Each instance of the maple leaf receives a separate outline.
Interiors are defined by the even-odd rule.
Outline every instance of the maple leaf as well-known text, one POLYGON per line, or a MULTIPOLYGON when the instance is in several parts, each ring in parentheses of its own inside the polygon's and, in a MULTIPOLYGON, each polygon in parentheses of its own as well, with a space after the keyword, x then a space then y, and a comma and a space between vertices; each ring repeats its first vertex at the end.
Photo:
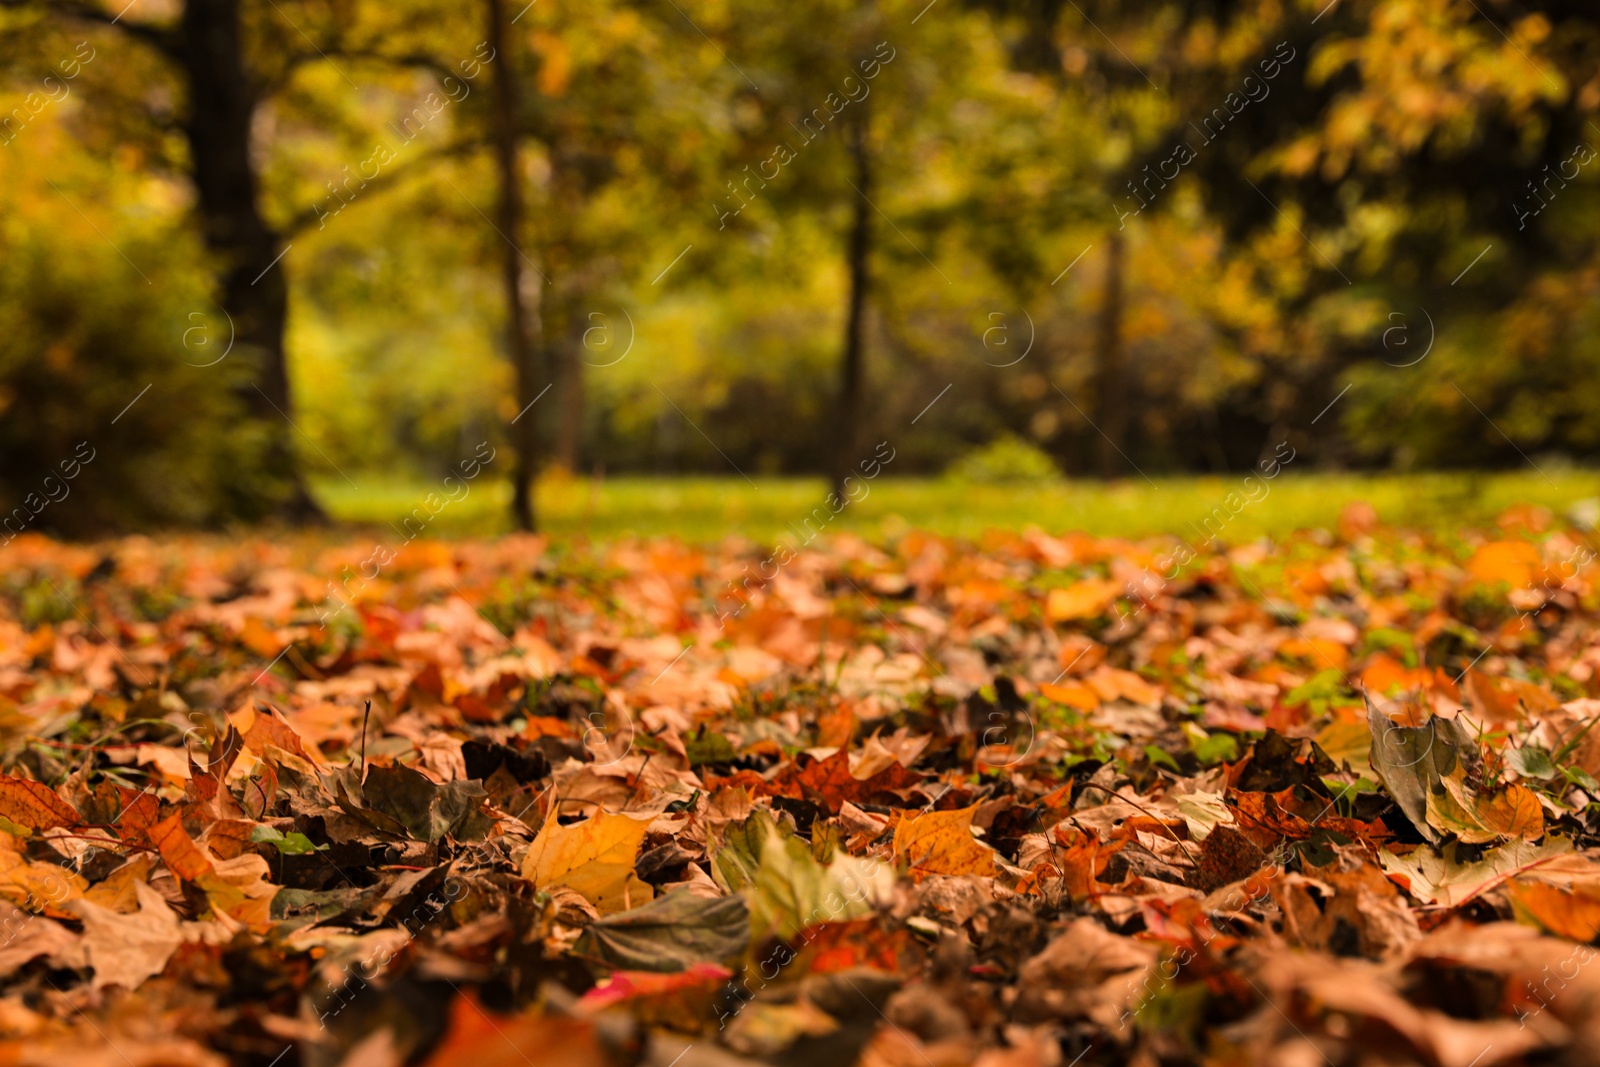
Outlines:
POLYGON ((752 937, 757 940, 770 934, 787 939, 810 927, 871 916, 894 882, 886 864, 838 853, 828 865, 819 864, 805 841, 784 834, 769 813, 757 811, 742 826, 730 827, 724 846, 713 850, 713 865, 717 881, 731 891, 744 890, 750 905, 752 937))
POLYGON ((95 973, 93 984, 96 989, 116 984, 133 991, 145 980, 161 972, 183 939, 179 919, 159 893, 143 882, 133 882, 138 909, 134 914, 121 914, 85 899, 71 902, 68 909, 82 920, 88 961, 95 973))
POLYGON ((1538 839, 1544 834, 1543 809, 1536 795, 1522 786, 1510 785, 1492 794, 1479 795, 1470 790, 1458 776, 1441 778, 1442 791, 1430 791, 1427 795, 1427 817, 1430 825, 1452 832, 1465 843, 1484 843, 1503 837, 1538 839))
POLYGON ((598 811, 593 817, 570 826, 560 826, 553 812, 532 842, 522 864, 522 875, 541 889, 564 884, 590 901, 603 914, 622 912, 653 899, 653 888, 638 878, 635 868, 639 848, 652 819, 598 811))
POLYGON ((1457 907, 1514 876, 1532 870, 1572 851, 1570 839, 1550 836, 1541 845, 1515 839, 1488 851, 1475 861, 1461 861, 1456 858, 1456 843, 1450 842, 1441 853, 1421 846, 1406 857, 1384 851, 1379 853, 1380 862, 1389 876, 1423 903, 1457 907))
POLYGON ((805 765, 792 764, 784 768, 764 790, 774 795, 784 795, 818 802, 832 814, 838 814, 845 802, 862 804, 881 793, 901 793, 922 783, 922 777, 897 762, 866 778, 857 778, 851 773, 849 754, 842 748, 824 760, 816 760, 802 755, 805 765))
POLYGON ((897 864, 908 866, 914 881, 931 874, 992 876, 996 870, 994 850, 976 840, 970 830, 979 805, 973 805, 964 809, 926 812, 902 818, 895 831, 893 846, 897 864))
POLYGON ((49 787, 37 781, 0 774, 0 816, 14 824, 34 830, 76 826, 83 822, 78 813, 49 787))
POLYGON ((151 828, 150 835, 163 860, 175 876, 202 889, 215 912, 252 925, 266 923, 270 918, 271 903, 279 888, 266 881, 270 871, 264 859, 256 854, 241 855, 231 860, 216 858, 193 840, 183 828, 181 815, 174 814, 151 828))

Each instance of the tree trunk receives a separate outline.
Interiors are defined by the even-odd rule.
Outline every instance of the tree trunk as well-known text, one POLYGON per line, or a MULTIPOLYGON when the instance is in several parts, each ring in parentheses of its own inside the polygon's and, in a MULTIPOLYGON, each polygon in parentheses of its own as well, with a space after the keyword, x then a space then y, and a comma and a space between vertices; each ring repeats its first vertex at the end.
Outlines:
POLYGON ((293 409, 285 352, 287 293, 280 236, 264 221, 257 204, 257 179, 251 157, 252 118, 259 100, 244 67, 240 41, 239 0, 187 0, 179 23, 176 50, 189 93, 189 114, 185 126, 205 243, 220 271, 222 306, 231 319, 235 352, 257 364, 253 385, 242 392, 249 411, 270 430, 266 473, 289 490, 281 510, 296 522, 326 519, 306 489, 293 451, 291 420, 293 409))
MULTIPOLYGON (((569 472, 578 473, 582 460, 582 439, 585 377, 584 357, 586 350, 585 335, 591 324, 587 318, 573 312, 568 317, 558 352, 561 399, 555 449, 555 460, 569 472)), ((614 330, 604 351, 609 352, 616 339, 614 330)), ((601 328, 608 330, 612 328, 610 323, 601 328)))
POLYGON ((1124 238, 1120 230, 1110 233, 1103 297, 1096 342, 1098 389, 1098 433, 1097 467, 1101 479, 1113 480, 1125 474, 1130 461, 1124 456, 1128 421, 1128 375, 1122 342, 1124 238))
POLYGON ((862 109, 850 123, 849 150, 854 163, 857 194, 853 198, 853 214, 848 246, 849 291, 834 442, 836 449, 830 473, 833 492, 845 499, 844 481, 851 473, 856 460, 864 398, 864 321, 866 297, 869 284, 869 258, 871 243, 871 158, 867 143, 866 116, 862 109))
POLYGON ((523 211, 521 177, 518 156, 518 107, 516 75, 507 32, 503 0, 487 0, 488 32, 494 67, 493 136, 499 188, 496 224, 504 241, 502 276, 507 308, 509 350, 515 369, 518 414, 512 426, 514 455, 512 518, 518 530, 536 530, 534 493, 538 469, 538 421, 531 407, 539 396, 540 300, 540 278, 528 265, 518 242, 523 211))

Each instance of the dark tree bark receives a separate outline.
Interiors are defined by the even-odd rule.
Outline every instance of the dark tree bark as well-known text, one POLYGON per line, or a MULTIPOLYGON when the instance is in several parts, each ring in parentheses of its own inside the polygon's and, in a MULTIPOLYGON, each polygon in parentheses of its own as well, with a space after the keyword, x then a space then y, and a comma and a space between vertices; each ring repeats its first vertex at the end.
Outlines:
POLYGON ((866 118, 864 109, 849 124, 849 149, 854 166, 857 194, 853 199, 853 212, 848 244, 849 294, 844 337, 834 439, 835 451, 830 472, 832 491, 844 499, 844 481, 851 473, 856 460, 864 401, 865 337, 865 309, 869 282, 869 258, 871 247, 871 210, 872 163, 867 139, 866 118))
POLYGON ((510 53, 503 0, 487 0, 488 35, 493 54, 494 80, 492 134, 499 187, 496 224, 506 245, 502 262, 502 281, 507 307, 508 344, 515 371, 518 415, 512 427, 515 461, 513 476, 513 520, 518 530, 536 530, 534 493, 538 469, 538 422, 531 407, 539 395, 541 329, 540 320, 540 280, 518 245, 523 206, 517 139, 519 104, 513 58, 510 53))
MULTIPOLYGON (((559 365, 560 412, 554 451, 556 462, 569 472, 577 473, 582 461, 582 439, 585 391, 585 333, 591 326, 590 321, 574 309, 569 312, 557 355, 559 365)), ((610 342, 615 344, 615 335, 610 342)))
POLYGON ((1123 350, 1122 323, 1124 308, 1123 282, 1125 249, 1123 233, 1119 230, 1111 232, 1106 263, 1106 273, 1096 341, 1096 370, 1098 381, 1097 415, 1098 427, 1097 470, 1102 479, 1113 480, 1126 474, 1129 462, 1124 456, 1128 423, 1128 370, 1123 350))
POLYGON ((301 522, 326 518, 306 489, 293 452, 290 420, 293 408, 285 351, 287 292, 280 236, 265 222, 258 205, 258 183, 251 156, 252 121, 259 99, 244 66, 240 37, 239 0, 186 0, 171 48, 187 85, 190 111, 184 124, 205 244, 218 265, 222 305, 232 320, 236 352, 256 363, 255 381, 243 393, 249 411, 271 429, 266 473, 290 489, 283 509, 287 517, 301 522))

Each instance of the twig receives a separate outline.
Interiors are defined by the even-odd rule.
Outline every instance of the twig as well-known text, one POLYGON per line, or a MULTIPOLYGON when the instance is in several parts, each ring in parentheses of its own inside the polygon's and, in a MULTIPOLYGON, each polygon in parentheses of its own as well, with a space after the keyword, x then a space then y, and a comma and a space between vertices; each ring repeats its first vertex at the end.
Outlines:
POLYGON ((1199 867, 1198 860, 1185 842, 1181 839, 1168 827, 1162 819, 1136 802, 1118 793, 1092 782, 1084 782, 1084 786, 1097 789, 1117 799, 1122 800, 1146 815, 1158 824, 1179 846, 1183 850, 1198 871, 1199 867))
POLYGON ((361 768, 362 774, 361 781, 363 785, 367 769, 366 746, 366 739, 368 722, 372 705, 369 699, 365 705, 361 735, 361 768))

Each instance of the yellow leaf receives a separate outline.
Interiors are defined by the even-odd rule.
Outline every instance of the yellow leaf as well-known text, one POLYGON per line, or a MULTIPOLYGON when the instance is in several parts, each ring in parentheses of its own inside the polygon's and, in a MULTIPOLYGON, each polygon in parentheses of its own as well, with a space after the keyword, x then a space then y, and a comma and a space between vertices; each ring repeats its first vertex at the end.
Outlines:
POLYGON ((122 914, 130 914, 140 910, 136 885, 147 884, 154 860, 146 854, 135 857, 117 869, 103 881, 94 885, 84 893, 84 899, 103 908, 122 914))
POLYGON ((963 809, 924 813, 903 819, 895 830, 894 851, 897 863, 907 863, 914 878, 930 875, 991 875, 995 873, 994 851, 973 838, 970 829, 978 805, 963 809))
POLYGON ((636 876, 634 867, 641 842, 652 819, 601 812, 586 821, 569 826, 560 826, 553 815, 545 822, 523 861, 522 874, 541 889, 564 884, 589 900, 603 914, 625 911, 651 900, 654 890, 636 876))
POLYGON ((1120 593, 1123 583, 1107 579, 1086 579, 1066 588, 1058 588, 1050 590, 1047 597, 1045 613, 1047 618, 1053 622, 1092 619, 1104 614, 1120 593))
POLYGON ((1465 843, 1485 843, 1503 837, 1536 840, 1544 833, 1542 808, 1536 796, 1523 786, 1511 785, 1492 795, 1474 795, 1458 774, 1441 778, 1442 792, 1430 791, 1427 796, 1427 820, 1436 828, 1453 832, 1465 843))
POLYGON ((27 860, 18 853, 0 850, 0 895, 30 910, 60 918, 75 918, 73 914, 62 907, 65 902, 81 898, 89 884, 80 874, 54 864, 27 860))

